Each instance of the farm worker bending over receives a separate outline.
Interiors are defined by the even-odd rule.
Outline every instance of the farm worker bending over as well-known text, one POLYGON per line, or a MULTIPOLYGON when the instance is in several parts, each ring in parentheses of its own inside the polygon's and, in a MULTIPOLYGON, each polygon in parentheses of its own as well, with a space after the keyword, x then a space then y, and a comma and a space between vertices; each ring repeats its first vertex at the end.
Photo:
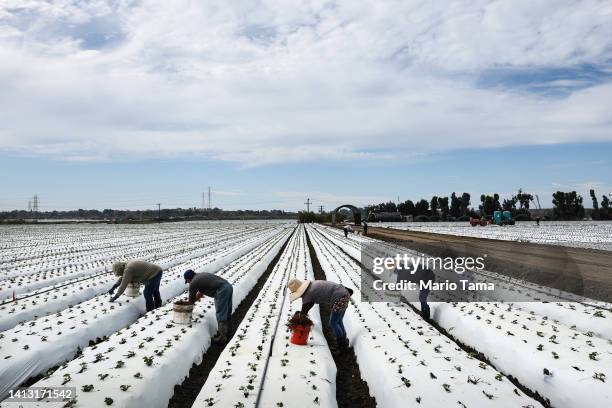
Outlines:
POLYGON ((318 304, 325 303, 330 305, 331 309, 329 323, 334 332, 336 339, 337 349, 332 351, 337 354, 343 352, 348 348, 349 344, 343 322, 343 318, 353 291, 345 286, 334 282, 324 280, 306 281, 302 281, 298 279, 293 279, 289 281, 288 286, 290 293, 290 301, 292 302, 299 298, 302 298, 302 308, 300 313, 306 315, 315 303, 318 304))
POLYGON ((218 331, 213 338, 213 342, 220 344, 227 342, 230 329, 230 322, 232 310, 232 301, 233 287, 228 281, 217 275, 204 272, 196 273, 192 270, 187 270, 184 274, 185 282, 189 284, 189 302, 193 303, 205 295, 215 299, 216 318, 218 323, 218 331))
POLYGON ((112 295, 115 289, 119 287, 117 294, 113 296, 110 300, 112 302, 122 295, 129 283, 139 283, 144 282, 145 289, 143 293, 146 304, 146 310, 150 311, 161 306, 162 303, 159 288, 162 276, 162 268, 155 264, 139 260, 127 262, 117 262, 113 264, 113 270, 114 274, 120 277, 118 281, 113 286, 108 293, 112 295))

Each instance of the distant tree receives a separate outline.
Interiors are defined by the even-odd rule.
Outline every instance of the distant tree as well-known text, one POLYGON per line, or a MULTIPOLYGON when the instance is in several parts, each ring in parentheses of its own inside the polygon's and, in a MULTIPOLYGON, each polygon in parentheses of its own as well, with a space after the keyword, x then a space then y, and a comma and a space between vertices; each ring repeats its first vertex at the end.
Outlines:
POLYGON ((511 197, 513 198, 508 199, 504 199, 502 206, 502 210, 511 211, 513 215, 514 214, 516 210, 517 199, 516 196, 511 197))
POLYGON ((389 201, 385 203, 381 203, 373 205, 369 205, 367 208, 367 212, 369 213, 390 212, 397 212, 398 210, 397 206, 394 202, 390 201, 389 201))
POLYGON ((461 208, 462 204, 461 199, 457 197, 455 192, 454 191, 451 195, 449 213, 451 217, 457 218, 464 214, 461 213, 461 208))
POLYGON ((374 213, 381 212, 381 204, 371 204, 366 207, 367 214, 368 213, 374 213))
POLYGON ((610 203, 609 198, 605 195, 603 195, 602 198, 601 203, 601 207, 599 211, 600 213, 600 219, 605 220, 607 220, 612 219, 612 214, 610 211, 610 203))
POLYGON ((461 200, 461 215, 463 216, 467 216, 469 211, 470 201, 471 197, 469 193, 464 192, 462 195, 461 200))
POLYGON ((385 202, 383 211, 388 212, 397 212, 397 206, 395 202, 390 201, 386 203, 385 202))
POLYGON ((447 220, 449 212, 449 201, 448 197, 438 197, 438 206, 440 210, 441 218, 443 221, 447 220))
POLYGON ((590 195, 592 199, 593 209, 597 210, 599 207, 598 201, 596 196, 595 193, 594 189, 590 189, 590 195))
POLYGON ((487 197, 491 197, 484 194, 481 194, 480 199, 481 203, 479 206, 480 211, 482 216, 486 216, 488 208, 487 203, 487 197))
POLYGON ((298 221, 301 223, 311 223, 316 222, 316 213, 310 212, 302 211, 298 213, 298 221))
POLYGON ((433 196, 430 202, 430 204, 431 216, 438 217, 438 198, 437 196, 433 196))
POLYGON ((492 215, 494 211, 502 209, 501 205, 499 201, 499 195, 496 193, 494 193, 493 196, 482 194, 480 198, 481 202, 479 206, 481 216, 488 216, 492 215))
POLYGON ((415 214, 416 216, 423 215, 428 215, 429 203, 426 199, 422 199, 416 203, 415 206, 415 214))
POLYGON ((522 215, 525 219, 529 219, 531 216, 529 209, 530 203, 533 199, 533 195, 528 193, 523 192, 522 189, 519 189, 517 194, 513 196, 510 200, 504 200, 504 205, 502 205, 503 209, 506 210, 512 211, 513 216, 517 216, 522 215), (516 205, 518 203, 519 208, 517 210, 516 205))
MULTIPOLYGON (((302 211, 298 213, 298 222, 303 223, 310 223, 315 222, 320 223, 327 222, 331 222, 331 214, 324 212, 320 214, 319 213, 309 212, 302 211)), ((337 222, 342 222, 346 220, 348 216, 347 211, 340 210, 336 219, 337 222)))
POLYGON ((523 192, 522 189, 519 189, 517 194, 513 196, 513 200, 517 200, 515 201, 518 202, 520 210, 521 209, 529 209, 530 203, 533 199, 533 195, 526 193, 523 192))
POLYGON ((414 216, 415 214, 415 207, 414 203, 410 200, 406 200, 398 205, 398 210, 402 215, 407 216, 405 215, 410 215, 414 216))
POLYGON ((596 197, 594 189, 590 189, 590 197, 591 195, 593 209, 591 215, 592 219, 597 220, 595 219, 600 219, 599 208, 597 197, 596 197))
POLYGON ((583 198, 574 191, 566 192, 557 191, 556 193, 553 193, 553 218, 560 220, 578 220, 584 218, 583 198))

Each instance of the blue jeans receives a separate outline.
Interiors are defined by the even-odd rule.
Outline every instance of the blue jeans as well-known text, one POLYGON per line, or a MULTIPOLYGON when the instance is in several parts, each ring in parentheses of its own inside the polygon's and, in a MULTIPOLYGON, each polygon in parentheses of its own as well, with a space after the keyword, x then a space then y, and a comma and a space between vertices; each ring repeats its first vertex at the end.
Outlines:
POLYGON ((224 283, 217 291, 215 295, 215 302, 216 316, 217 322, 226 321, 230 321, 233 306, 232 302, 233 288, 230 283, 224 283))
POLYGON ((347 309, 342 309, 344 310, 331 311, 330 316, 329 323, 335 335, 337 340, 340 339, 345 339, 347 335, 343 323, 343 318, 347 309))
POLYGON ((426 319, 430 319, 430 307, 427 303, 427 298, 430 291, 429 289, 424 289, 419 292, 419 299, 421 306, 421 312, 422 316, 426 319))
POLYGON ((160 284, 162 277, 162 271, 149 280, 144 281, 144 288, 143 295, 145 299, 146 305, 146 310, 149 311, 159 307, 162 305, 161 295, 159 290, 160 284))

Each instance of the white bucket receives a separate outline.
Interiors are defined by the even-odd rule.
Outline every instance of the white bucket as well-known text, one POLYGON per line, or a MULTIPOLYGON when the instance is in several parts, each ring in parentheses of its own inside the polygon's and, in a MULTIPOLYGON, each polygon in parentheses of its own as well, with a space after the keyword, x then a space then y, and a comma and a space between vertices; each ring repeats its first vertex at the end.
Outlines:
POLYGON ((131 297, 136 297, 140 295, 140 284, 138 283, 129 283, 126 289, 125 294, 126 296, 131 297))
POLYGON ((184 324, 186 325, 191 324, 192 313, 194 305, 192 304, 185 304, 185 302, 175 302, 173 305, 173 317, 172 322, 179 324, 184 324))

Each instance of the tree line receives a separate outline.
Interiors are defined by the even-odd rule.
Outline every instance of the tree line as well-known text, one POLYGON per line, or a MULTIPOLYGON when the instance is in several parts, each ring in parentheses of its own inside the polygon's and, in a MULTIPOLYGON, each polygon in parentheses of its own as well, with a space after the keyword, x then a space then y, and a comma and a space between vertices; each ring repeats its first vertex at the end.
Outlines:
POLYGON ((424 199, 414 202, 409 199, 397 204, 391 201, 384 203, 366 206, 367 213, 379 213, 384 212, 393 213, 397 212, 404 216, 410 216, 417 217, 421 216, 437 218, 445 220, 450 217, 454 219, 464 217, 475 216, 474 211, 470 208, 471 194, 464 192, 461 196, 457 196, 454 191, 450 198, 434 196, 429 200, 424 199))
MULTIPOLYGON (((415 219, 427 219, 433 221, 459 220, 480 217, 491 217, 495 211, 510 211, 515 220, 528 220, 532 218, 531 205, 534 201, 534 196, 519 189, 517 193, 502 201, 498 193, 479 195, 480 202, 476 208, 471 207, 471 194, 464 192, 460 196, 454 191, 450 197, 434 196, 429 200, 423 198, 418 201, 407 200, 398 204, 391 201, 367 206, 366 210, 368 214, 375 213, 398 213, 404 216, 411 216, 415 219)), ((566 192, 558 191, 552 194, 552 213, 547 217, 556 220, 579 220, 585 217, 585 209, 583 205, 583 199, 576 191, 566 192)), ((589 212, 592 218, 598 220, 612 220, 612 213, 610 209, 610 199, 604 194, 599 204, 594 189, 590 189, 590 193, 594 208, 589 212)))
POLYGON ((612 213, 610 210, 610 201, 607 195, 602 195, 601 206, 598 202, 594 189, 590 189, 590 197, 591 195, 593 209, 591 213, 591 217, 596 220, 608 220, 612 219, 612 213))
POLYGON ((241 210, 229 211, 216 208, 211 209, 191 208, 163 208, 159 210, 155 209, 139 210, 117 210, 113 209, 95 210, 78 209, 78 210, 34 212, 22 210, 0 212, 0 220, 11 220, 15 221, 35 219, 58 220, 67 220, 78 219, 117 222, 128 222, 173 221, 189 220, 260 219, 292 219, 297 218, 297 213, 280 210, 241 210))

